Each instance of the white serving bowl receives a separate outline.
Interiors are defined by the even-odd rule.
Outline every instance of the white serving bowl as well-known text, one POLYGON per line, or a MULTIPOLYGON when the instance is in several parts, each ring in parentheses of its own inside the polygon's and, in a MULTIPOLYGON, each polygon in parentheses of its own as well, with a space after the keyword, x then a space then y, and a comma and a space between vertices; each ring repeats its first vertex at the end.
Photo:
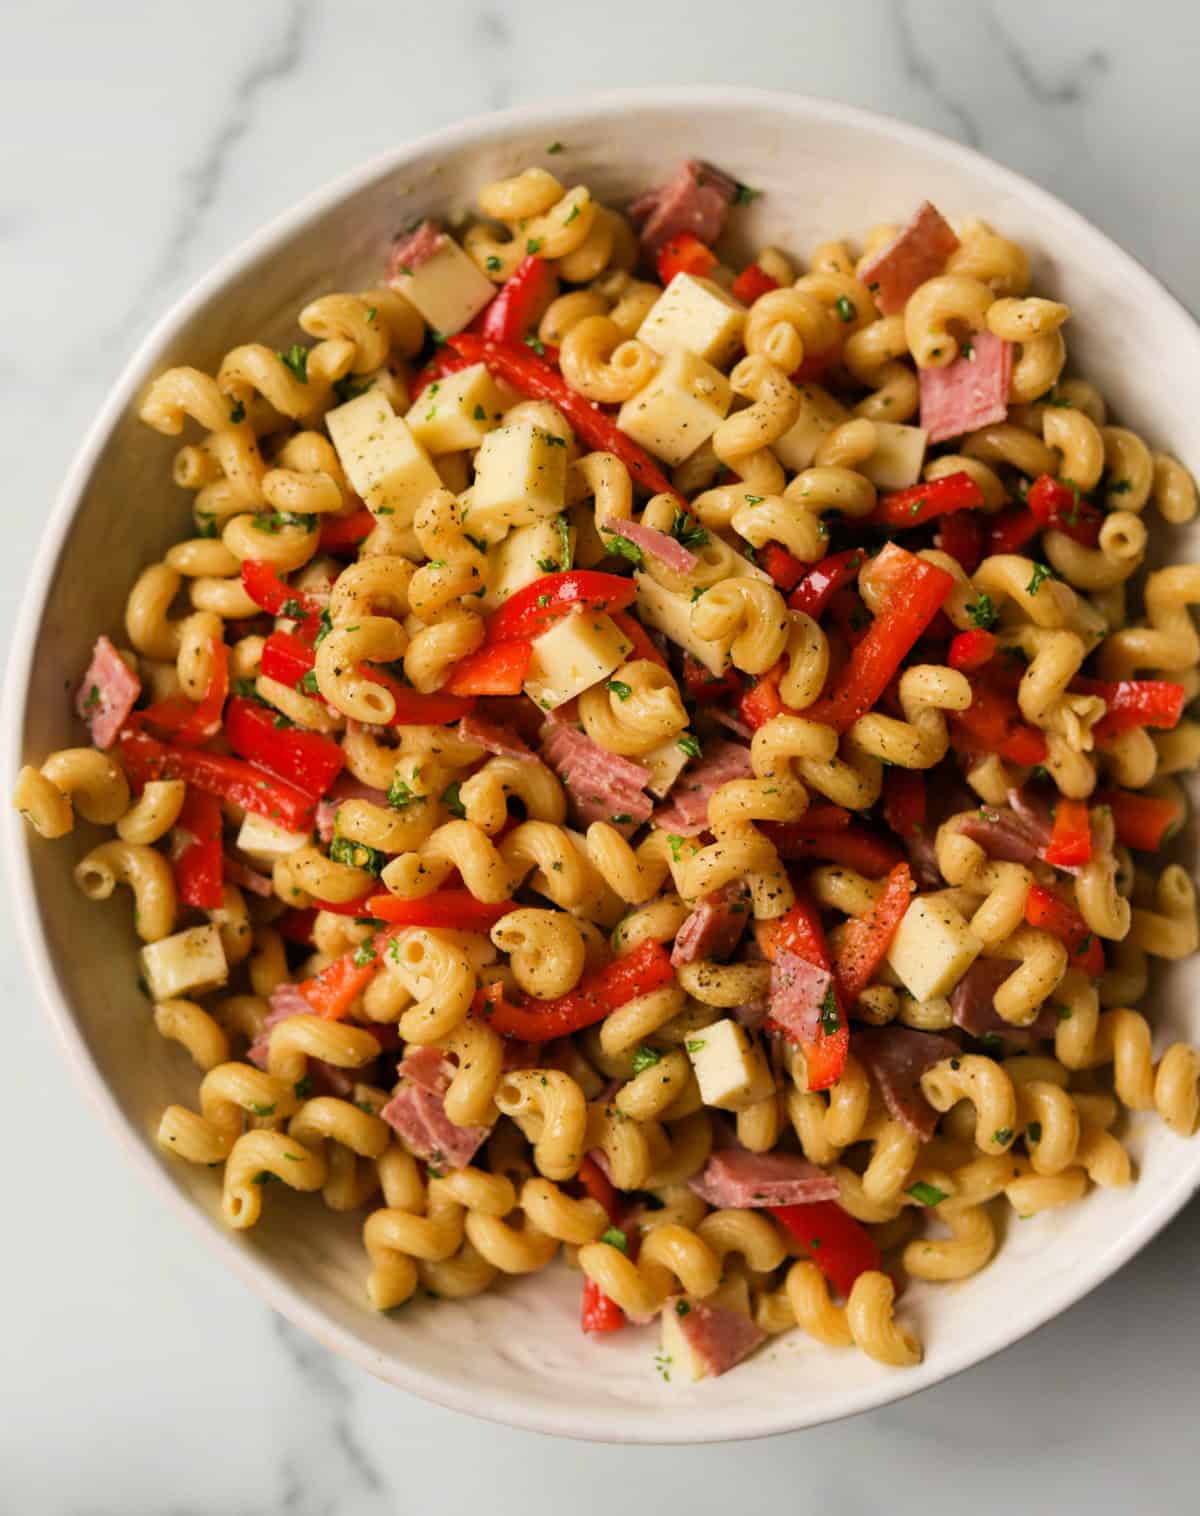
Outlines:
MULTIPOLYGON (((174 443, 136 421, 136 398, 151 375, 176 362, 215 370, 223 351, 243 340, 289 345, 298 308, 322 291, 362 287, 379 274, 391 235, 412 216, 468 207, 482 182, 540 162, 617 204, 664 177, 682 157, 708 158, 765 194, 731 221, 743 254, 771 241, 803 254, 822 238, 860 237, 872 222, 902 219, 927 196, 954 222, 977 214, 1020 241, 1034 257, 1036 290, 1069 301, 1072 362, 1104 392, 1116 416, 1200 472, 1200 334, 1186 312, 1147 271, 1074 212, 1020 176, 932 133, 836 103, 745 89, 700 87, 619 92, 567 104, 509 111, 447 129, 389 154, 311 197, 232 254, 159 322, 119 379, 81 447, 50 519, 12 652, 6 726, 9 793, 18 763, 81 740, 63 686, 77 681, 97 631, 120 629, 125 596, 138 571, 188 531, 189 500, 170 483, 174 443), (561 157, 544 157, 552 140, 566 145, 561 157)), ((558 1266, 465 1303, 414 1303, 392 1316, 375 1315, 366 1304, 360 1216, 335 1216, 314 1199, 275 1188, 254 1231, 231 1235, 219 1221, 219 1174, 163 1158, 152 1137, 162 1107, 194 1098, 198 1078, 180 1049, 157 1036, 139 989, 128 898, 99 907, 83 903, 71 879, 72 864, 96 839, 84 824, 64 843, 41 843, 6 809, 15 900, 33 971, 66 1058, 99 1113, 162 1200, 278 1311, 372 1373, 440 1404, 494 1420, 559 1435, 630 1442, 706 1442, 794 1430, 891 1402, 984 1359, 1071 1305, 1133 1255, 1181 1208, 1200 1182, 1200 1141, 1183 1143, 1154 1118, 1134 1117, 1131 1139, 1141 1177, 1128 1191, 1095 1191, 1080 1205, 1009 1227, 996 1260, 975 1279, 953 1286, 914 1286, 902 1303, 927 1345, 923 1364, 911 1371, 888 1370, 859 1353, 826 1350, 796 1332, 774 1342, 730 1375, 694 1386, 661 1380, 653 1366, 657 1333, 634 1331, 592 1342, 578 1328, 579 1277, 558 1266)), ((1181 964, 1155 979, 1152 997, 1158 1039, 1198 1032, 1186 990, 1197 983, 1194 965, 1181 964)))

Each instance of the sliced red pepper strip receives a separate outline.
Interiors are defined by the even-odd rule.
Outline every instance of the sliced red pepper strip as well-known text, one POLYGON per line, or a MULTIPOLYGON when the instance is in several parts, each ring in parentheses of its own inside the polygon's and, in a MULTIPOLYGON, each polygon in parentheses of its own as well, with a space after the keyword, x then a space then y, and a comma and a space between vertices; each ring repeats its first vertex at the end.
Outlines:
POLYGON ((780 287, 778 282, 758 265, 752 262, 735 279, 731 287, 731 292, 738 301, 750 306, 762 295, 780 287))
POLYGON ((774 843, 781 857, 789 861, 811 859, 831 862, 873 878, 878 878, 889 872, 905 855, 895 842, 856 822, 850 822, 842 829, 806 828, 802 820, 796 823, 761 823, 760 828, 774 843))
POLYGON ((834 1290, 844 1297, 848 1297, 857 1278, 864 1272, 878 1271, 883 1267, 880 1250, 864 1227, 832 1200, 805 1204, 768 1207, 770 1214, 810 1251, 813 1259, 834 1290))
POLYGON ((355 999, 362 993, 378 971, 380 964, 378 949, 367 962, 356 962, 356 957, 361 956, 361 948, 343 954, 314 976, 299 983, 297 987, 309 1002, 315 1013, 331 1020, 340 1020, 346 1015, 355 999))
POLYGON ((860 548, 829 555, 810 568, 790 596, 788 603, 791 609, 802 611, 818 620, 835 593, 852 582, 866 560, 866 555, 860 548))
POLYGON ((874 573, 891 584, 889 592, 861 641, 853 649, 845 668, 833 679, 829 693, 805 712, 808 719, 828 724, 841 733, 874 707, 907 655, 952 591, 955 581, 950 574, 889 542, 875 560, 874 573))
POLYGON ((312 898, 312 905, 315 910, 349 917, 360 918, 368 917, 372 914, 367 908, 372 895, 370 888, 365 893, 353 900, 342 902, 333 902, 312 898))
POLYGON ((437 382, 451 374, 473 366, 477 359, 466 358, 446 347, 442 347, 426 365, 415 375, 410 387, 410 396, 414 403, 431 384, 437 382))
POLYGON ((768 542, 762 552, 761 558, 762 566, 779 589, 786 594, 793 590, 807 572, 807 565, 780 544, 773 542, 768 542))
POLYGON ((987 528, 987 538, 986 549, 988 554, 1018 554, 1041 530, 1040 524, 1031 511, 1024 507, 1019 506, 1007 509, 990 518, 987 528))
MULTIPOLYGON (((802 887, 797 887, 795 904, 776 922, 761 922, 756 925, 756 938, 767 959, 774 961, 776 950, 782 949, 827 972, 832 972, 829 952, 819 913, 813 901, 802 887)), ((835 975, 832 988, 838 1023, 836 1030, 826 1030, 823 1017, 817 1038, 809 1041, 790 1038, 803 1054, 809 1090, 825 1089, 837 1082, 844 1070, 849 1049, 850 1035, 845 1002, 835 975)))
POLYGON ((983 492, 972 476, 963 470, 937 479, 891 492, 881 497, 873 511, 864 519, 870 524, 904 528, 920 526, 931 520, 960 510, 977 508, 984 504, 983 492))
POLYGON ((998 645, 995 634, 983 629, 971 629, 956 634, 950 642, 947 661, 952 668, 964 672, 975 672, 994 659, 998 645))
POLYGON ((851 824, 851 813, 846 808, 830 803, 819 803, 809 807, 798 821, 785 823, 767 822, 760 823, 761 828, 775 839, 784 839, 776 844, 781 847, 786 846, 789 838, 799 839, 845 831, 851 824))
POLYGON ((479 335, 488 340, 512 344, 521 342, 538 321, 555 294, 557 282, 553 268, 546 260, 534 254, 526 254, 484 311, 479 326, 479 335))
POLYGON ((883 801, 883 814, 888 825, 901 839, 910 840, 923 831, 927 814, 927 794, 924 776, 920 771, 895 766, 887 770, 884 778, 883 801))
POLYGON ((685 499, 649 455, 621 431, 615 422, 595 404, 573 390, 556 370, 535 356, 528 348, 493 342, 474 334, 462 332, 447 339, 452 348, 470 361, 484 361, 492 372, 505 379, 529 398, 549 400, 557 406, 577 434, 593 448, 612 452, 626 465, 635 481, 651 494, 667 493, 686 504, 685 499))
POLYGON ((305 615, 318 615, 322 607, 314 598, 289 586, 279 575, 273 565, 263 560, 243 560, 241 568, 242 585, 249 597, 264 610, 275 616, 294 613, 297 608, 305 615))
POLYGON ((629 658, 635 660, 648 660, 666 668, 670 666, 640 622, 626 611, 614 611, 610 609, 608 613, 624 637, 631 643, 632 649, 629 658))
POLYGON ((451 929, 466 931, 486 931, 516 906, 512 899, 494 903, 481 902, 464 889, 444 889, 421 898, 407 899, 388 893, 373 894, 365 901, 365 914, 396 925, 451 929))
POLYGON ((487 645, 537 637, 565 615, 580 607, 591 612, 622 611, 632 604, 636 594, 636 587, 631 579, 594 570, 567 570, 546 575, 519 589, 489 620, 487 627, 487 645))
POLYGON ((487 645, 459 660, 454 666, 439 692, 456 696, 513 696, 521 693, 532 656, 532 644, 528 639, 487 645))
POLYGON ((354 548, 368 537, 376 525, 375 518, 365 505, 347 515, 341 516, 322 516, 319 539, 319 550, 335 553, 342 550, 354 548))
POLYGON ((1116 838, 1119 844, 1137 851, 1156 852, 1180 828, 1186 816, 1183 802, 1169 797, 1117 789, 1098 792, 1093 799, 1096 804, 1109 806, 1112 812, 1116 838))
POLYGON ((625 958, 616 960, 583 981, 576 989, 552 1001, 527 1000, 522 1006, 508 1005, 502 998, 502 986, 494 985, 482 995, 482 1004, 476 1009, 501 1036, 534 1042, 543 1042, 578 1031, 597 1022, 632 999, 671 982, 675 976, 667 950, 658 942, 646 941, 625 958))
POLYGON ((173 697, 149 705, 140 713, 141 719, 170 733, 173 742, 180 746, 196 746, 216 735, 221 726, 222 711, 228 692, 228 648, 222 639, 213 638, 211 644, 212 668, 208 687, 200 702, 191 702, 181 696, 173 697))
POLYGON ((779 686, 784 670, 783 660, 758 678, 755 683, 745 690, 739 702, 739 713, 744 724, 756 730, 785 709, 779 691, 779 686))
POLYGON ((834 960, 834 971, 847 1006, 853 1006, 872 979, 883 959, 911 900, 914 886, 908 863, 900 862, 889 873, 883 892, 867 914, 847 920, 834 960))
POLYGON ((968 575, 973 575, 982 560, 984 543, 984 529, 981 517, 972 510, 957 512, 941 518, 936 539, 941 549, 956 560, 968 575))
POLYGON ((179 900, 188 905, 207 910, 218 909, 223 903, 224 865, 222 850, 222 816, 220 800, 189 785, 174 831, 180 849, 171 863, 179 900))
POLYGON ((1130 730, 1139 728, 1170 729, 1175 727, 1181 718, 1186 700, 1184 685, 1162 680, 1103 681, 1076 677, 1069 686, 1070 692, 1095 695, 1105 700, 1107 707, 1106 713, 1093 729, 1095 739, 1102 741, 1130 730))
POLYGON ((615 1225, 619 1223, 622 1212, 622 1207, 619 1193, 600 1167, 590 1156, 586 1155, 581 1160, 577 1178, 588 1195, 602 1205, 610 1221, 615 1225))
POLYGON ((313 942, 313 930, 317 913, 316 908, 288 908, 273 924, 283 937, 288 941, 307 946, 311 946, 313 942))
POLYGON ((665 288, 678 273, 686 273, 694 277, 707 277, 717 266, 718 260, 711 248, 692 233, 681 232, 664 244, 657 255, 656 270, 660 282, 665 288))
POLYGON ((277 630, 269 635, 264 644, 260 658, 260 670, 263 675, 296 690, 304 678, 315 666, 315 654, 313 646, 295 633, 277 630))
POLYGON ((1052 834, 1042 856, 1045 862, 1056 867, 1076 867, 1088 863, 1092 855, 1092 849, 1088 805, 1083 801, 1060 796, 1055 806, 1052 834))
POLYGON ((1068 482, 1043 474, 1030 486, 1026 496, 1027 505, 1043 529, 1050 528, 1058 530, 1082 545, 1093 547, 1097 545, 1104 516, 1100 510, 1082 497, 1080 491, 1068 482))
POLYGON ((972 703, 968 710, 952 715, 951 722, 957 745, 969 751, 984 754, 995 753, 1009 761, 1025 766, 1041 763, 1047 752, 1044 734, 1022 722, 1014 697, 986 680, 975 680, 972 686, 972 703))
POLYGON ((1075 907, 1042 885, 1034 884, 1026 897, 1025 918, 1028 923, 1057 937, 1065 944, 1071 956, 1071 964, 1092 978, 1098 977, 1104 970, 1105 963, 1103 949, 1097 937, 1089 929, 1082 916, 1075 907))
POLYGON ((157 773, 166 778, 181 778, 207 792, 241 807, 274 820, 290 831, 309 831, 313 824, 316 802, 315 797, 265 769, 236 757, 163 745, 157 773))
POLYGON ((742 684, 737 672, 731 668, 719 677, 714 677, 710 670, 685 651, 682 661, 682 671, 685 687, 689 697, 710 702, 726 694, 742 697, 742 684))
POLYGON ((624 1327, 626 1320, 623 1310, 604 1293, 592 1279, 585 1277, 583 1281, 581 1304, 581 1329, 587 1333, 611 1333, 624 1327))
POLYGON ((268 708, 248 699, 236 697, 229 703, 224 730, 234 752, 267 768, 311 795, 324 796, 342 769, 345 759, 341 746, 331 738, 298 728, 275 726, 275 717, 268 708))
POLYGON ((378 665, 361 665, 362 671, 373 681, 381 685, 392 695, 395 705, 393 716, 386 725, 393 726, 416 725, 445 725, 459 720, 473 709, 475 702, 473 697, 455 695, 442 692, 424 693, 402 684, 378 665))

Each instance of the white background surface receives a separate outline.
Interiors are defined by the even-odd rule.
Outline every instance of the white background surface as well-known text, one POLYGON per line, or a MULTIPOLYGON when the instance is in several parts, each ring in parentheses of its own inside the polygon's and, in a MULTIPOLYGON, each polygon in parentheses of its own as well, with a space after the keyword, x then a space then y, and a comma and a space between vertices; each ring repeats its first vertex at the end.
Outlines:
MULTIPOLYGON (((0 81, 0 369, 7 545, 0 563, 0 632, 5 644, 44 514, 77 440, 125 356, 151 320, 217 256, 314 186, 399 140, 468 113, 586 89, 657 81, 754 83, 838 97, 909 118, 967 141, 1052 188, 1142 258, 1196 310, 1200 305, 1194 160, 1200 116, 1200 11, 1188 3, 1059 0, 1058 4, 859 0, 854 6, 786 0, 606 0, 606 4, 271 0, 4 2, 0 81)), ((426 1406, 333 1360, 246 1294, 137 1186, 69 1080, 28 990, 14 934, 0 918, 0 985, 5 1003, 4 1216, 0 1271, 0 1511, 77 1516, 228 1516, 489 1510, 505 1513, 767 1510, 910 1513, 1195 1510, 1195 1307, 1200 1211, 1194 1206, 1130 1267, 1063 1318, 994 1361, 907 1403, 837 1426, 768 1442, 687 1450, 607 1449, 505 1431, 426 1406)))

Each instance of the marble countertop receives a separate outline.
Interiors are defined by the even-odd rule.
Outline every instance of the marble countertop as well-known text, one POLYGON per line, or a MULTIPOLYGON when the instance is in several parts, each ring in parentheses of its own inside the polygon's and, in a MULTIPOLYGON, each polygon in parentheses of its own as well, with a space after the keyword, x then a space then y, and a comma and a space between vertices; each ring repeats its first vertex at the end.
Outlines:
MULTIPOLYGON (((200 8, 172 0, 44 0, 7 10, 0 74, 0 245, 8 297, 0 342, 9 547, 0 566, 0 634, 6 643, 44 513, 85 424, 143 329, 219 255, 311 188, 403 138, 486 108, 621 84, 701 81, 750 83, 834 96, 892 113, 965 140, 1050 187, 1145 260, 1195 309, 1200 309, 1200 202, 1192 191, 1199 108, 1200 10, 1182 0, 1145 0, 1135 26, 1124 0, 1056 4, 865 0, 852 7, 766 0, 739 10, 716 0, 610 0, 601 8, 533 0, 442 0, 428 7, 355 0, 210 0, 200 8)), ((357 1516, 384 1512, 689 1510, 802 1509, 834 1513, 1050 1510, 1194 1510, 1195 1333, 1184 1325, 1193 1309, 1200 1212, 1194 1205, 1127 1269, 1058 1321, 986 1365, 912 1400, 843 1424, 766 1443, 679 1451, 566 1444, 473 1422, 414 1400, 333 1359, 261 1305, 156 1207, 82 1103, 29 992, 13 930, 0 921, 7 1056, 4 1249, 0 1249, 0 1509, 49 1516, 357 1516)))

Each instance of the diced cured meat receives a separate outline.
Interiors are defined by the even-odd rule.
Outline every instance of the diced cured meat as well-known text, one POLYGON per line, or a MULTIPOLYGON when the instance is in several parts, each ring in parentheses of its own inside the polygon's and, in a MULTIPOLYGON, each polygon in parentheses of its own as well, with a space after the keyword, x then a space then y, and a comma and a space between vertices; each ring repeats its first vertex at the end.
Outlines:
POLYGON ((937 443, 1003 420, 1007 414, 1013 359, 1013 345, 986 331, 972 333, 964 347, 963 354, 945 367, 920 369, 920 424, 928 432, 929 443, 937 443))
POLYGON ((1033 812, 1018 812, 1009 807, 984 806, 966 815, 959 825, 960 832, 983 848, 991 859, 1029 865, 1037 860, 1050 839, 1050 826, 1042 823, 1033 812))
POLYGON ((731 712, 720 710, 715 710, 710 713, 719 723, 747 743, 751 742, 753 735, 753 730, 731 712))
POLYGON ((681 1297, 671 1297, 664 1306, 664 1312, 674 1312, 679 1331, 707 1377, 716 1377, 734 1367, 766 1339, 766 1333, 747 1316, 737 1311, 702 1301, 687 1302, 681 1297))
POLYGON ((337 811, 340 804, 349 799, 363 799, 382 807, 388 806, 387 794, 382 790, 364 784, 343 772, 335 781, 328 796, 319 802, 316 813, 316 825, 321 841, 327 845, 335 836, 337 811))
POLYGON ((702 959, 726 960, 738 945, 749 921, 748 895, 743 885, 734 883, 705 897, 680 927, 675 939, 671 960, 675 967, 702 959))
POLYGON ((738 1023, 748 1031, 758 1031, 763 1027, 766 1021, 768 1010, 768 1002, 766 998, 760 998, 731 1009, 730 1014, 738 1023))
POLYGON ((226 853, 223 860, 224 876, 231 884, 265 898, 273 894, 273 883, 269 877, 251 868, 240 860, 226 853))
POLYGON ((442 245, 443 233, 433 220, 425 219, 414 229, 397 237, 393 242, 386 269, 386 277, 389 281, 413 271, 431 259, 442 245))
POLYGON ((141 690, 140 681, 120 656, 110 639, 102 634, 95 643, 91 661, 76 696, 75 708, 78 715, 89 727, 93 744, 100 749, 109 749, 132 710, 141 690))
POLYGON ((457 728, 460 741, 477 744, 490 754, 534 761, 535 756, 525 742, 518 734, 507 727, 491 721, 473 711, 461 719, 457 728))
POLYGON ((1004 1021, 994 1009, 994 996, 998 988, 1019 967, 1015 962, 980 958, 975 961, 955 987, 950 999, 954 1023, 972 1036, 980 1038, 998 1036, 1014 1048, 1026 1048, 1036 1041, 1053 1037, 1058 1021, 1058 1012, 1052 1005, 1041 1011, 1035 1021, 1024 1027, 1015 1027, 1004 1021))
POLYGON ((833 981, 831 973, 780 947, 771 966, 768 1007, 768 1020, 771 1026, 782 1030, 793 1040, 804 1042, 815 1041, 820 1030, 822 1010, 832 989, 833 981))
POLYGON ((883 315, 898 313, 918 286, 941 271, 949 255, 960 245, 957 236, 931 202, 924 201, 896 237, 861 265, 858 276, 874 294, 876 302, 883 315))
POLYGON ((921 889, 934 890, 943 888, 945 884, 937 864, 935 836, 926 829, 907 838, 905 844, 916 882, 921 889))
POLYGON ((666 186, 645 192, 629 208, 629 217, 639 229, 642 246, 652 259, 666 242, 686 231, 707 244, 712 244, 722 232, 727 211, 738 191, 738 182, 710 164, 695 160, 683 163, 666 186))
POLYGON ((690 1188, 710 1205, 722 1208, 748 1209, 778 1205, 801 1204, 838 1198, 838 1179, 799 1156, 774 1152, 754 1153, 742 1148, 730 1147, 712 1153, 701 1171, 689 1181, 690 1188))
POLYGON ((920 1089, 920 1077, 935 1064, 960 1052, 959 1046, 948 1038, 912 1029, 890 1025, 886 1027, 855 1029, 851 1041, 853 1052, 869 1071, 891 1115, 922 1140, 927 1141, 932 1137, 938 1115, 920 1089))
MULTIPOLYGON (((272 1030, 281 1022, 298 1015, 313 1015, 313 1008, 297 985, 284 981, 275 987, 269 998, 270 1010, 262 1031, 249 1048, 245 1057, 256 1066, 266 1070, 272 1030)), ((375 1069, 374 1063, 351 1071, 322 1060, 309 1058, 307 1069, 315 1093, 345 1098, 352 1093, 357 1081, 371 1082, 375 1069)))
POLYGON ((651 776, 646 767, 601 748, 585 735, 566 723, 546 722, 541 731, 541 753, 545 761, 560 777, 569 794, 579 820, 585 825, 597 820, 607 821, 628 837, 652 812, 652 803, 644 788, 651 776))
POLYGON ((486 1126, 457 1126, 446 1115, 441 1097, 411 1081, 405 1081, 379 1114, 399 1135, 407 1148, 417 1157, 432 1165, 460 1169, 467 1166, 492 1129, 486 1126))
POLYGON ((714 791, 732 779, 748 777, 752 774, 749 748, 739 744, 717 740, 708 743, 703 759, 683 775, 673 788, 670 803, 655 814, 655 825, 669 833, 682 836, 695 836, 706 829, 708 802, 714 791))
POLYGON ((407 1048, 397 1070, 399 1076, 440 1097, 444 1096, 454 1075, 454 1064, 438 1047, 413 1044, 407 1048))
POLYGON ((696 569, 699 560, 694 554, 675 538, 667 533, 631 520, 613 520, 597 523, 602 531, 612 532, 627 539, 640 549, 646 555, 660 562, 665 568, 680 574, 690 574, 696 569))

